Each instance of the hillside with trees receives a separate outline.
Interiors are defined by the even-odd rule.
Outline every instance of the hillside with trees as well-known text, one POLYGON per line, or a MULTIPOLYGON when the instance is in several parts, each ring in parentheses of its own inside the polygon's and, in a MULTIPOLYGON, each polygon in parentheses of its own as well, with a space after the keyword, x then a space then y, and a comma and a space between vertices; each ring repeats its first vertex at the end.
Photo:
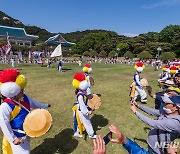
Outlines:
MULTIPOLYGON (((79 31, 68 33, 63 33, 59 32, 66 40, 72 42, 76 43, 76 46, 73 46, 69 52, 76 54, 90 56, 103 56, 107 55, 112 56, 115 52, 117 56, 125 56, 129 55, 131 57, 137 57, 148 53, 148 57, 156 57, 158 52, 157 49, 159 46, 162 50, 158 53, 161 55, 167 52, 173 56, 180 57, 180 25, 168 25, 163 29, 159 32, 149 32, 144 34, 140 34, 135 37, 129 37, 117 34, 116 32, 104 30, 91 30, 79 31)), ((38 35, 39 39, 34 42, 34 45, 41 43, 48 39, 48 38, 57 34, 58 33, 51 33, 44 29, 40 28, 36 26, 26 26, 20 21, 11 17, 0 11, 0 25, 16 27, 21 27, 25 29, 28 34, 34 35, 38 35)))

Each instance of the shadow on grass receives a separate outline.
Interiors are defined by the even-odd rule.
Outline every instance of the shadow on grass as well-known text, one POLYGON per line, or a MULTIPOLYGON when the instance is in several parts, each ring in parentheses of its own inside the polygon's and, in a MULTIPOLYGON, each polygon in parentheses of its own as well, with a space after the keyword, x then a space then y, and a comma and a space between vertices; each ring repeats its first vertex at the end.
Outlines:
POLYGON ((73 69, 67 68, 63 68, 62 71, 65 72, 73 69))
POLYGON ((74 132, 73 129, 69 128, 63 130, 58 134, 54 136, 56 137, 52 138, 48 138, 44 139, 44 142, 40 145, 35 148, 31 151, 31 154, 52 154, 56 153, 63 154, 67 154, 71 153, 75 150, 78 145, 78 141, 75 139, 73 137, 74 132))
POLYGON ((108 119, 105 118, 101 115, 94 114, 92 118, 91 117, 91 121, 93 126, 94 131, 96 132, 96 131, 101 129, 101 127, 106 127, 104 126, 108 125, 108 119))
POLYGON ((146 133, 152 129, 148 127, 144 127, 144 130, 146 133))
POLYGON ((145 139, 135 138, 134 137, 134 142, 139 141, 144 143, 147 144, 147 141, 145 139))

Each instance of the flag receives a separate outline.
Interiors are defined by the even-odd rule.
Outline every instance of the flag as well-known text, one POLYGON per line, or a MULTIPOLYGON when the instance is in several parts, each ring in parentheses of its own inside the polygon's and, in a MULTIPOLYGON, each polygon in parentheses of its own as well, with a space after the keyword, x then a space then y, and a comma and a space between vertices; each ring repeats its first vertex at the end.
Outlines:
POLYGON ((62 56, 62 53, 61 44, 59 44, 52 53, 50 57, 55 57, 62 56))
POLYGON ((6 51, 6 55, 8 55, 11 49, 11 45, 9 40, 9 36, 7 32, 7 38, 6 51))
POLYGON ((7 44, 2 44, 0 47, 1 54, 2 56, 6 55, 7 48, 7 44))

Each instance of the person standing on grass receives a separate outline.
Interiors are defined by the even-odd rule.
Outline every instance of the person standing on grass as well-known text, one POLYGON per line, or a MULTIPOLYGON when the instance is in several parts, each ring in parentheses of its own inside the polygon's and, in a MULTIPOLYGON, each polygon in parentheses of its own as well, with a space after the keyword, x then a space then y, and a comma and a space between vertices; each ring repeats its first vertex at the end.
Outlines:
POLYGON ((58 71, 61 72, 62 72, 62 60, 59 60, 58 67, 58 71))
POLYGON ((141 98, 141 102, 143 103, 146 103, 147 101, 146 96, 147 98, 147 95, 144 89, 143 88, 142 84, 140 82, 141 79, 140 74, 142 72, 145 67, 143 63, 142 62, 138 62, 134 67, 134 68, 136 71, 133 77, 133 81, 135 82, 135 93, 134 100, 136 100, 139 94, 141 98))
POLYGON ((82 137, 82 133, 85 129, 88 135, 90 139, 91 137, 92 139, 96 138, 96 136, 93 129, 90 119, 89 115, 93 112, 92 111, 88 106, 87 101, 88 103, 87 92, 88 84, 86 76, 82 73, 76 73, 74 76, 72 84, 73 86, 76 90, 76 95, 77 101, 74 105, 72 109, 74 114, 74 136, 77 137, 82 137))
POLYGON ((84 75, 86 76, 88 82, 87 95, 90 100, 93 96, 93 94, 91 90, 90 76, 90 75, 92 71, 91 65, 89 64, 85 64, 83 68, 84 75))
POLYGON ((23 129, 23 125, 24 121, 30 110, 30 108, 47 108, 51 106, 47 104, 42 104, 34 100, 24 93, 24 89, 27 83, 27 81, 24 75, 20 74, 19 70, 13 69, 7 69, 0 72, 0 92, 3 97, 3 100, 1 105, 0 106, 0 126, 3 133, 4 134, 2 147, 3 153, 4 154, 30 154, 30 139, 27 135, 25 138, 26 134, 23 129))

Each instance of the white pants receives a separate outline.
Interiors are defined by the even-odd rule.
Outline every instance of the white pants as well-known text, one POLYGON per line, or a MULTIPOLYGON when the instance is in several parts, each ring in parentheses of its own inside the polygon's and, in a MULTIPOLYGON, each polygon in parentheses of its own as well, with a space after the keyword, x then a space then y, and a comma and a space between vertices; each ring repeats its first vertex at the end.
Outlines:
POLYGON ((85 128, 87 133, 88 133, 89 136, 93 136, 94 135, 94 131, 90 120, 89 115, 86 115, 82 114, 82 112, 78 110, 79 115, 80 119, 83 124, 85 128))
POLYGON ((58 72, 62 72, 62 66, 59 66, 58 70, 60 71, 58 72))
POLYGON ((140 86, 136 86, 135 95, 134 100, 136 100, 139 94, 141 98, 141 102, 146 102, 147 100, 146 99, 147 95, 144 89, 139 87, 140 86))
POLYGON ((30 154, 30 138, 29 137, 25 137, 27 138, 19 145, 14 145, 13 143, 9 143, 11 144, 11 149, 12 147, 13 154, 30 154))

